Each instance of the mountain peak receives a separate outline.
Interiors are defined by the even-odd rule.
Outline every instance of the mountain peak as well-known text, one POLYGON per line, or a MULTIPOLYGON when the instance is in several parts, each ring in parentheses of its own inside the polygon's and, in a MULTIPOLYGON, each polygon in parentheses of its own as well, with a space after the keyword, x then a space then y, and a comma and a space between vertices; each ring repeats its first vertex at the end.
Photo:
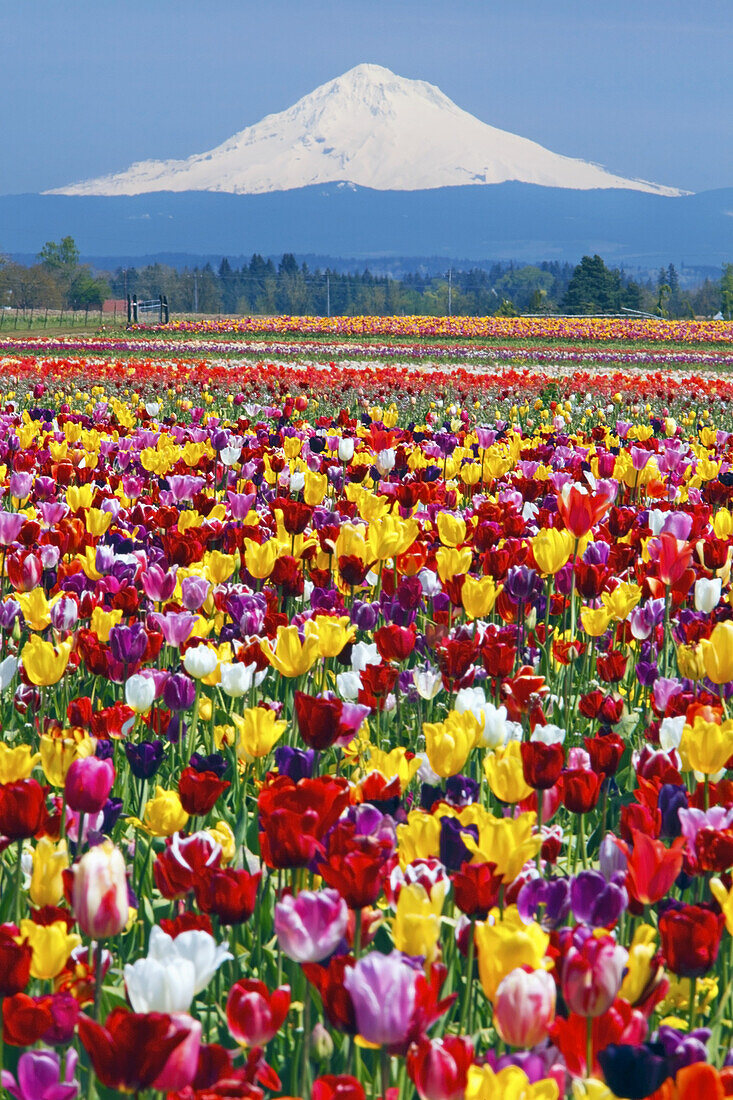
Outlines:
POLYGON ((571 189, 622 188, 668 195, 681 194, 673 188, 615 176, 597 165, 553 153, 539 144, 488 125, 456 105, 438 87, 427 82, 399 76, 380 64, 362 63, 318 87, 285 111, 269 115, 208 152, 180 160, 138 162, 122 172, 74 184, 47 193, 74 195, 130 195, 156 191, 212 191, 254 193, 288 190, 321 183, 346 182, 378 190, 423 190, 452 186, 501 183, 510 180, 571 189))

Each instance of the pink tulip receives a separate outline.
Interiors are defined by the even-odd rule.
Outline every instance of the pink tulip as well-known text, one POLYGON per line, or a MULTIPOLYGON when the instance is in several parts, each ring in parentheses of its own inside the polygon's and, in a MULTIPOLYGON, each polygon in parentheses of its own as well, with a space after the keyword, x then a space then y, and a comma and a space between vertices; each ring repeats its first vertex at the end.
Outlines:
POLYGON ((302 891, 295 897, 286 894, 275 906, 274 926, 281 948, 288 957, 299 963, 310 963, 317 962, 332 954, 345 935, 348 921, 348 908, 346 903, 335 889, 325 889, 320 891, 302 891))
POLYGON ((555 981, 546 970, 526 971, 521 968, 515 968, 499 984, 494 1003, 494 1023, 502 1039, 510 1046, 528 1048, 535 1046, 547 1037, 549 1027, 555 1017, 556 993, 555 981))
POLYGON ((91 814, 99 813, 104 807, 115 780, 115 769, 111 760, 94 757, 87 757, 74 760, 68 770, 65 782, 65 799, 71 809, 80 813, 91 814))
POLYGON ((185 1013, 171 1014, 167 1039, 185 1029, 188 1034, 169 1056, 161 1073, 152 1084, 153 1089, 164 1092, 185 1089, 192 1083, 196 1075, 202 1035, 202 1024, 185 1013))
POLYGON ((108 840, 89 850, 73 868, 72 909, 82 932, 94 940, 104 939, 118 934, 124 930, 129 916, 129 907, 125 863, 121 851, 108 840))

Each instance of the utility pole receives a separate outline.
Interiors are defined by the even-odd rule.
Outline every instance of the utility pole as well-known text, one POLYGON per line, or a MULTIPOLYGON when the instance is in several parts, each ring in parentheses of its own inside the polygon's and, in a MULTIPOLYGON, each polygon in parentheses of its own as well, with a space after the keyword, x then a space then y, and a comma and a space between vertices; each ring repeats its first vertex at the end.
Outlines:
POLYGON ((452 316, 452 268, 453 267, 449 268, 448 283, 448 316, 452 316))
POLYGON ((329 318, 331 314, 330 301, 330 275, 327 274, 326 277, 327 301, 327 315, 329 318))

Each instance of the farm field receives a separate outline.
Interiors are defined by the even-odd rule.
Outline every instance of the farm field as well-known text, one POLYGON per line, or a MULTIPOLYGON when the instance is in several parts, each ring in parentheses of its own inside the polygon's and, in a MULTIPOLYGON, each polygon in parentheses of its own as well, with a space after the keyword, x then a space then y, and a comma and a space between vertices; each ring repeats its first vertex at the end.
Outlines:
POLYGON ((235 1097, 329 1100, 528 1100, 721 1097, 733 1094, 733 597, 733 323, 456 317, 223 319, 110 332, 0 336, 0 975, 3 1087, 18 1100, 165 1096, 171 1100, 235 1097))

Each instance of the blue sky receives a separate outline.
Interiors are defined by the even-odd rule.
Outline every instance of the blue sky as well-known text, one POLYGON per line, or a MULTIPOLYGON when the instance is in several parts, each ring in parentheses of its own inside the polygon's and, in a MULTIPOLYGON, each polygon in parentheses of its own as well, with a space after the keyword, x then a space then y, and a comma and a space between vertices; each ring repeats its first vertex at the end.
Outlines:
POLYGON ((537 141, 557 152, 601 163, 617 174, 644 178, 696 191, 733 185, 733 4, 726 0, 508 0, 81 0, 8 0, 0 5, 0 193, 37 191, 124 168, 137 159, 187 156, 211 147, 270 112, 282 110, 321 83, 364 61, 382 64, 404 76, 429 80, 481 120, 537 141))

